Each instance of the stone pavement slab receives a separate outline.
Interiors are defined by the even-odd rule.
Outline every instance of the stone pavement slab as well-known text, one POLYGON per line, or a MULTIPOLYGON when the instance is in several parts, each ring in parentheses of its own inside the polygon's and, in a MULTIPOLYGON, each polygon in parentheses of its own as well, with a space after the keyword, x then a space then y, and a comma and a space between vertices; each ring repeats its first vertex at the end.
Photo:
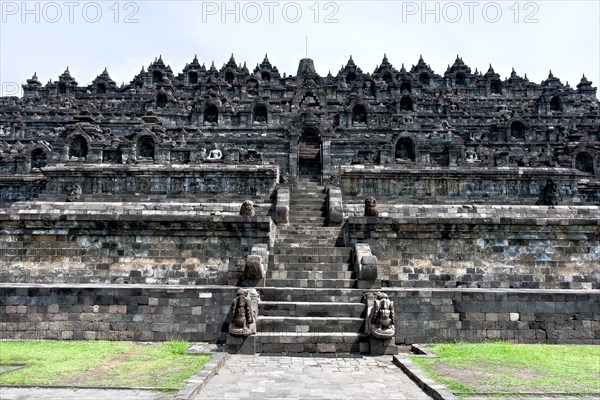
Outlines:
POLYGON ((194 400, 275 399, 297 400, 316 399, 340 400, 357 399, 365 400, 386 398, 397 400, 431 400, 398 367, 393 364, 391 356, 371 357, 367 356, 333 357, 295 357, 276 355, 231 355, 217 375, 213 377, 194 400))
POLYGON ((46 388, 16 388, 0 387, 0 399, 4 400, 104 400, 163 400, 170 399, 172 396, 162 394, 158 392, 138 390, 115 390, 93 389, 68 389, 46 388))

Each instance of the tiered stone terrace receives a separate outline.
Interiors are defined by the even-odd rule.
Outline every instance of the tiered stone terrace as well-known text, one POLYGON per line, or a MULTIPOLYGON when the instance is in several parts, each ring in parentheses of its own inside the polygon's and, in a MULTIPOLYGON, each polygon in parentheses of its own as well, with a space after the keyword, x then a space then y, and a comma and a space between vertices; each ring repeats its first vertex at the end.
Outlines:
POLYGON ((280 74, 267 57, 251 71, 232 58, 220 68, 202 66, 196 57, 176 76, 160 57, 125 85, 117 86, 106 70, 89 85, 79 85, 68 69, 56 81, 43 85, 35 74, 24 86, 24 96, 0 99, 0 338, 166 340, 173 336, 231 344, 227 333, 231 318, 231 302, 239 286, 259 289, 257 333, 229 348, 235 351, 291 353, 312 352, 368 352, 370 343, 365 330, 367 292, 383 290, 394 303, 396 316, 395 343, 461 339, 600 343, 600 102, 585 75, 574 89, 551 74, 539 85, 513 72, 503 81, 490 65, 486 73, 471 70, 460 57, 440 76, 421 59, 409 69, 393 67, 386 56, 372 73, 364 73, 351 59, 336 75, 318 76, 310 59, 301 60, 296 76, 280 74), (370 249, 372 265, 366 274, 354 246, 370 249), (364 216, 366 196, 378 199, 378 216, 364 216), (254 202, 254 215, 239 215, 243 201, 254 202))

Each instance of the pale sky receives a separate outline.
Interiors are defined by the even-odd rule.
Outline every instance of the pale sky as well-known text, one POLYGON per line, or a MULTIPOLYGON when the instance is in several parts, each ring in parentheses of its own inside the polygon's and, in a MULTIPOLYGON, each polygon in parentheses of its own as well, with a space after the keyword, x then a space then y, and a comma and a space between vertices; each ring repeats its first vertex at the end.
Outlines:
POLYGON ((511 69, 537 83, 547 78, 549 70, 557 77, 575 87, 584 73, 596 88, 600 80, 600 2, 596 0, 582 1, 318 1, 112 1, 1 1, 0 50, 0 90, 2 95, 21 95, 20 86, 36 72, 41 82, 55 81, 67 66, 80 85, 88 84, 107 67, 111 77, 119 84, 130 82, 137 73, 160 55, 177 75, 195 56, 209 67, 212 61, 219 69, 233 53, 237 63, 246 62, 250 70, 262 61, 265 53, 282 74, 295 75, 299 60, 307 55, 314 60, 318 73, 324 77, 330 70, 335 75, 351 56, 363 72, 373 72, 385 53, 396 69, 416 64, 420 54, 437 74, 443 75, 448 64, 452 64, 458 53, 470 68, 486 72, 490 63, 503 80, 510 75, 511 69))

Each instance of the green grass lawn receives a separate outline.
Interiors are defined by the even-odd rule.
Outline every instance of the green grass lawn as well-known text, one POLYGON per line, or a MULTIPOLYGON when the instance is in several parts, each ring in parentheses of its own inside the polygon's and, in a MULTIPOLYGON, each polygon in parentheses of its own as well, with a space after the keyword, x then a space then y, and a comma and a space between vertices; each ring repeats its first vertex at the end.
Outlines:
POLYGON ((26 364, 26 367, 12 372, 0 375, 0 384, 9 385, 56 385, 79 386, 134 387, 147 387, 159 389, 174 389, 183 387, 185 380, 199 372, 210 358, 210 355, 186 355, 181 353, 189 346, 186 342, 176 341, 153 344, 146 344, 126 342, 88 341, 77 342, 59 341, 1 341, 0 346, 0 364, 26 364))
POLYGON ((572 345, 532 345, 498 342, 473 344, 464 343, 444 344, 435 344, 427 347, 438 357, 430 358, 411 356, 411 360, 417 365, 430 377, 457 394, 471 392, 493 392, 512 393, 527 392, 550 393, 600 393, 600 346, 572 345))

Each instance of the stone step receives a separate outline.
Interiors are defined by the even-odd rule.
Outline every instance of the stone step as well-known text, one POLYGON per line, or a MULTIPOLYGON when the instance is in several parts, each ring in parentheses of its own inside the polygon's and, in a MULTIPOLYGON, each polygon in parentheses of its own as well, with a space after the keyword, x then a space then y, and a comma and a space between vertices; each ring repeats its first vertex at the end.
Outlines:
MULTIPOLYGON (((341 233, 335 234, 322 234, 315 229, 321 228, 319 227, 312 227, 316 230, 313 234, 309 233, 303 234, 292 232, 285 233, 279 232, 277 238, 283 239, 287 239, 296 240, 299 245, 303 242, 307 242, 318 240, 324 240, 343 239, 341 233)), ((313 247, 315 246, 309 245, 305 245, 305 247, 313 247)))
POLYGON ((272 260, 269 263, 269 269, 276 270, 312 271, 333 272, 343 272, 352 271, 352 267, 350 262, 346 262, 324 263, 301 263, 286 261, 280 261, 276 262, 272 260))
POLYGON ((303 215, 311 214, 312 215, 316 214, 321 215, 326 211, 326 206, 322 203, 316 203, 312 204, 291 204, 290 209, 290 216, 303 215))
POLYGON ((301 353, 349 353, 368 352, 368 335, 363 333, 345 332, 257 332, 251 340, 255 340, 255 351, 262 353, 276 353, 280 354, 301 353))
POLYGON ((261 300, 259 303, 259 316, 305 317, 346 317, 361 318, 366 315, 366 304, 362 303, 326 302, 316 302, 312 301, 308 302, 290 301, 267 301, 261 300))
POLYGON ((327 213, 324 211, 320 209, 310 210, 303 209, 302 211, 298 211, 290 210, 290 218, 289 216, 290 221, 295 221, 304 219, 308 218, 312 218, 316 217, 321 219, 325 219, 327 217, 327 213))
POLYGON ((311 188, 307 187, 300 189, 296 188, 291 191, 293 197, 289 200, 292 201, 299 199, 311 199, 315 200, 320 199, 324 200, 326 197, 325 189, 322 187, 315 186, 311 188))
POLYGON ((301 245, 303 246, 276 246, 273 250, 272 255, 308 255, 343 256, 345 255, 350 256, 352 252, 353 248, 351 247, 327 247, 329 246, 321 247, 307 246, 301 245))
MULTIPOLYGON (((311 226, 303 225, 303 230, 289 229, 285 229, 285 226, 277 230, 277 235, 296 236, 300 236, 307 239, 318 236, 321 237, 329 238, 333 236, 340 236, 343 234, 339 229, 335 232, 329 232, 324 230, 328 226, 311 226)), ((325 220, 325 218, 320 218, 321 220, 325 220)), ((298 224, 296 221, 294 224, 298 224)))
POLYGON ((292 197, 290 200, 301 198, 326 199, 326 192, 323 186, 312 185, 312 186, 308 185, 301 188, 299 187, 295 187, 291 188, 292 197))
POLYGON ((352 288, 356 286, 356 279, 265 279, 265 286, 286 287, 313 288, 352 288))
POLYGON ((302 190, 305 188, 309 189, 324 188, 321 184, 321 179, 320 177, 318 178, 311 178, 310 180, 303 178, 299 178, 296 182, 294 186, 291 188, 294 190, 302 190))
POLYGON ((311 215, 309 216, 318 215, 326 215, 326 209, 323 203, 316 205, 291 205, 290 210, 290 217, 298 216, 302 216, 311 215))
POLYGON ((261 332, 296 332, 300 333, 313 332, 359 332, 364 331, 364 318, 348 317, 300 317, 278 316, 257 316, 257 330, 261 332))
POLYGON ((306 186, 292 188, 291 193, 293 197, 291 200, 298 198, 315 197, 321 198, 325 198, 325 191, 324 187, 315 185, 304 185, 306 186))
MULTIPOLYGON (((324 240, 343 239, 342 234, 332 235, 315 233, 313 234, 308 233, 304 234, 300 234, 292 232, 288 233, 282 233, 280 232, 277 236, 278 239, 287 239, 296 240, 300 244, 303 242, 307 242, 313 241, 324 240)), ((321 228, 319 226, 309 226, 315 229, 321 228)))
MULTIPOLYGON (((337 276, 324 275, 327 274, 335 273, 333 274, 352 272, 351 268, 349 263, 321 263, 317 264, 295 263, 288 263, 281 262, 277 263, 269 263, 268 270, 271 271, 294 271, 317 272, 321 272, 325 274, 320 278, 331 279, 349 279, 353 276, 337 276)), ((284 278, 281 276, 274 275, 268 277, 274 278, 278 277, 279 279, 284 278)))
POLYGON ((316 271, 294 270, 290 269, 284 270, 269 269, 266 274, 267 279, 281 280, 284 279, 302 279, 315 280, 330 279, 334 280, 343 279, 352 279, 354 272, 352 271, 316 271))
POLYGON ((332 288, 322 289, 292 288, 285 288, 265 287, 259 289, 262 301, 270 301, 289 302, 294 301, 303 303, 308 302, 323 302, 346 303, 361 303, 363 300, 363 290, 359 289, 332 288))
POLYGON ((310 212, 316 212, 325 210, 325 202, 311 202, 308 199, 306 203, 301 202, 295 203, 290 203, 290 211, 295 213, 310 212))
MULTIPOLYGON (((329 234, 320 232, 316 229, 314 233, 302 233, 289 231, 287 232, 280 232, 276 235, 278 239, 294 239, 298 241, 298 245, 301 245, 303 241, 315 240, 328 239, 335 239, 342 238, 341 233, 329 234)), ((302 245, 302 247, 313 247, 315 246, 302 245)), ((318 227, 312 227, 314 228, 320 228, 318 227)))
MULTIPOLYGON (((289 220, 290 223, 298 224, 302 224, 308 228, 313 228, 326 227, 326 223, 327 219, 325 216, 313 215, 315 216, 294 217, 290 217, 289 220)), ((308 233, 307 236, 311 236, 308 233)))
POLYGON ((301 193, 293 192, 291 193, 290 204, 298 204, 302 201, 310 201, 315 202, 319 201, 324 202, 326 201, 326 194, 318 191, 304 191, 301 193))
POLYGON ((330 264, 337 264, 339 265, 350 262, 350 258, 347 254, 339 255, 325 255, 315 254, 311 255, 303 254, 276 254, 269 256, 269 262, 273 262, 274 264, 281 263, 315 264, 321 264, 319 263, 330 264))
POLYGON ((326 199, 326 194, 323 189, 319 188, 315 188, 313 189, 304 189, 300 192, 298 189, 292 190, 291 195, 290 202, 294 202, 294 201, 298 202, 300 200, 309 200, 318 201, 316 200, 325 201, 326 199))
POLYGON ((296 237, 285 237, 275 241, 277 244, 276 248, 280 246, 285 247, 295 246, 314 247, 327 247, 331 248, 344 246, 344 238, 340 237, 320 238, 310 240, 296 237))
POLYGON ((344 244, 343 238, 312 239, 311 240, 307 240, 299 238, 285 238, 287 239, 276 240, 277 246, 281 245, 288 246, 301 245, 305 246, 320 247, 342 247, 344 244))
POLYGON ((282 244, 282 248, 297 247, 326 247, 330 248, 337 247, 344 247, 343 242, 339 245, 329 245, 327 244, 320 246, 314 243, 324 242, 332 242, 343 241, 343 237, 339 236, 323 235, 315 235, 315 237, 311 237, 310 235, 295 235, 282 235, 280 238, 278 235, 277 239, 282 242, 286 242, 286 244, 282 244))
POLYGON ((326 198, 326 194, 318 189, 310 190, 310 191, 306 190, 301 192, 296 191, 296 192, 292 191, 290 201, 291 204, 293 202, 298 203, 303 200, 314 201, 321 201, 325 202, 326 198))
POLYGON ((289 223, 300 223, 307 219, 321 219, 321 220, 325 219, 327 215, 324 211, 320 210, 314 210, 313 212, 309 211, 303 211, 295 212, 291 209, 289 217, 289 223))
POLYGON ((314 227, 327 226, 325 225, 326 221, 325 218, 321 217, 315 217, 313 218, 295 219, 290 218, 290 222, 303 224, 307 226, 314 227))
POLYGON ((326 207, 324 202, 309 202, 308 200, 304 203, 298 202, 300 203, 290 203, 290 212, 297 213, 313 213, 315 212, 324 211, 326 207))

